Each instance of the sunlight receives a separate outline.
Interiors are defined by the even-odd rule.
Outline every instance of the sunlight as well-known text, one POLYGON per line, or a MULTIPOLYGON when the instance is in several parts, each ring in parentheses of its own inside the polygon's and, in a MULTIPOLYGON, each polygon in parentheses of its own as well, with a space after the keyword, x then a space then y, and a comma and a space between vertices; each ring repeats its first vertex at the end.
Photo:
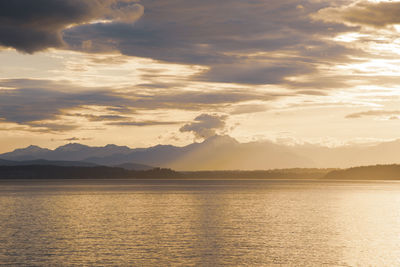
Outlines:
POLYGON ((368 36, 367 34, 363 34, 356 32, 351 32, 349 33, 343 34, 336 36, 336 37, 332 39, 339 42, 344 42, 348 43, 356 41, 363 37, 367 37, 368 36))
POLYGON ((336 66, 337 69, 346 71, 346 72, 350 71, 354 74, 369 76, 381 76, 400 77, 400 70, 398 67, 400 63, 400 60, 394 59, 371 59, 366 62, 360 63, 356 63, 336 66))

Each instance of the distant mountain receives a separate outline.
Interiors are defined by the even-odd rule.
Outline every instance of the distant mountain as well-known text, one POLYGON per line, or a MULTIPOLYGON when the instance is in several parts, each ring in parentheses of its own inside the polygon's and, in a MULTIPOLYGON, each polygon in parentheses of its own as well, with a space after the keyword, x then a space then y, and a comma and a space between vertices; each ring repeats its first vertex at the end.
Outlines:
MULTIPOLYGON (((50 165, 65 166, 90 166, 103 165, 102 163, 98 164, 94 162, 87 161, 86 159, 92 157, 106 157, 112 155, 118 155, 122 156, 130 152, 132 150, 125 146, 107 145, 104 147, 91 147, 84 145, 73 143, 58 147, 54 150, 45 149, 35 146, 31 146, 21 149, 17 149, 11 152, 0 154, 0 159, 14 161, 31 161, 35 160, 50 161, 50 165), (73 165, 68 165, 68 162, 73 162, 73 165), (78 164, 79 161, 81 165, 78 164)), ((136 165, 140 169, 145 169, 149 166, 136 165)), ((128 168, 132 169, 134 167, 134 163, 128 162, 133 165, 128 168)), ((114 165, 114 164, 106 162, 104 165, 114 165)), ((127 163, 125 160, 120 163, 127 163)))
POLYGON ((179 170, 241 170, 262 169, 285 168, 289 168, 309 166, 313 165, 312 161, 308 157, 299 155, 292 151, 286 148, 270 142, 262 142, 240 143, 228 136, 214 136, 199 144, 193 144, 186 147, 185 153, 169 162, 168 167, 179 170))
POLYGON ((1 160, 2 159, 15 160, 25 160, 40 159, 44 157, 46 155, 52 151, 48 149, 44 149, 37 146, 32 145, 22 149, 17 149, 11 152, 5 153, 0 155, 1 160))
POLYGON ((345 168, 355 166, 377 164, 391 164, 400 162, 400 140, 372 145, 355 145, 332 148, 309 144, 288 146, 266 141, 259 142, 240 143, 231 137, 217 135, 207 139, 200 143, 194 143, 181 147, 169 145, 157 145, 152 147, 131 149, 125 146, 107 145, 103 147, 94 147, 73 143, 61 146, 54 150, 44 149, 33 145, 23 149, 17 149, 12 152, 0 154, 0 159, 17 161, 36 160, 41 159, 55 161, 78 161, 107 166, 116 166, 140 170, 155 167, 170 168, 181 171, 200 170, 257 170, 291 168, 345 168))
POLYGON ((317 145, 308 144, 295 146, 292 149, 296 151, 300 155, 309 155, 314 160, 316 168, 333 167, 347 168, 351 167, 364 165, 387 164, 393 164, 400 163, 400 140, 394 140, 396 141, 384 142, 372 145, 348 145, 330 148, 317 145))
POLYGON ((75 143, 72 143, 59 147, 53 151, 50 151, 46 156, 48 157, 45 159, 60 160, 70 160, 85 161, 87 158, 95 156, 100 157, 111 156, 109 155, 118 154, 123 155, 129 153, 131 149, 125 146, 107 145, 103 147, 91 147, 75 143))
POLYGON ((91 147, 84 145, 72 143, 65 145, 59 147, 54 150, 45 149, 35 146, 30 146, 26 148, 21 149, 17 149, 12 152, 1 154, 0 158, 10 160, 24 160, 41 159, 52 160, 75 161, 82 161, 89 157, 96 156, 101 157, 108 156, 114 154, 121 154, 128 153, 132 150, 125 146, 108 145, 104 147, 91 147))
POLYGON ((116 154, 104 157, 94 157, 85 159, 85 161, 105 165, 115 165, 125 161, 166 168, 171 168, 177 170, 220 170, 257 169, 288 168, 295 167, 312 166, 312 161, 307 158, 297 155, 289 150, 272 143, 251 143, 241 144, 234 139, 228 136, 214 136, 201 143, 194 143, 183 147, 179 147, 168 145, 159 145, 145 149, 132 149, 131 153, 123 154, 116 154))
POLYGON ((272 143, 251 143, 241 144, 234 139, 228 136, 217 136, 206 139, 203 143, 195 143, 182 147, 178 147, 170 145, 158 145, 153 147, 132 149, 125 146, 108 145, 104 147, 91 147, 84 145, 73 143, 59 147, 54 150, 44 149, 37 147, 29 147, 0 155, 0 159, 13 160, 40 159, 62 161, 80 161, 108 166, 119 166, 130 169, 147 169, 153 166, 167 168, 172 168, 178 170, 207 170, 246 169, 259 169, 282 168, 312 166, 312 161, 306 157, 297 155, 288 149, 272 143))

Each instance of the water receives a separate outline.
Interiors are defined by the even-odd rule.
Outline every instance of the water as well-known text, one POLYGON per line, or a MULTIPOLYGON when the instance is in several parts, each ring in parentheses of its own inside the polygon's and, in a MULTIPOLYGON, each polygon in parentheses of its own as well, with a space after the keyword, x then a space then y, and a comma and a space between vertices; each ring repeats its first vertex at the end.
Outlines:
POLYGON ((86 181, 52 181, 20 182, 0 181, 0 264, 39 266, 47 265, 60 266, 80 265, 87 266, 99 265, 174 266, 178 265, 191 266, 247 265, 252 266, 294 265, 299 266, 398 266, 400 262, 400 182, 334 182, 300 181, 103 181, 86 181))

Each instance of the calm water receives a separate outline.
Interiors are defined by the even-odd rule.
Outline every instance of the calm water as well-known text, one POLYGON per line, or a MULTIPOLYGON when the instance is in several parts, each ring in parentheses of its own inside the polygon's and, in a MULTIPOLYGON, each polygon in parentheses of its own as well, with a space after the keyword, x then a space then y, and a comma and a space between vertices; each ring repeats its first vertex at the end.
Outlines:
POLYGON ((400 182, 333 182, 299 181, 120 181, 94 181, 12 182, 0 181, 0 265, 106 265, 167 266, 176 265, 195 266, 242 265, 253 266, 287 265, 384 266, 400 266, 400 182))

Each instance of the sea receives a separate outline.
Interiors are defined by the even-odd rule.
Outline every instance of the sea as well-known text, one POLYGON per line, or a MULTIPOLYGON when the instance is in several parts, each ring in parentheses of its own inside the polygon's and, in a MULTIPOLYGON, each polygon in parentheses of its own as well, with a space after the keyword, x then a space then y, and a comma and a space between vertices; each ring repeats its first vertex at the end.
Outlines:
POLYGON ((310 180, 93 180, 46 180, 24 181, 0 180, 0 266, 7 266, 400 266, 400 181, 332 181, 310 180))

